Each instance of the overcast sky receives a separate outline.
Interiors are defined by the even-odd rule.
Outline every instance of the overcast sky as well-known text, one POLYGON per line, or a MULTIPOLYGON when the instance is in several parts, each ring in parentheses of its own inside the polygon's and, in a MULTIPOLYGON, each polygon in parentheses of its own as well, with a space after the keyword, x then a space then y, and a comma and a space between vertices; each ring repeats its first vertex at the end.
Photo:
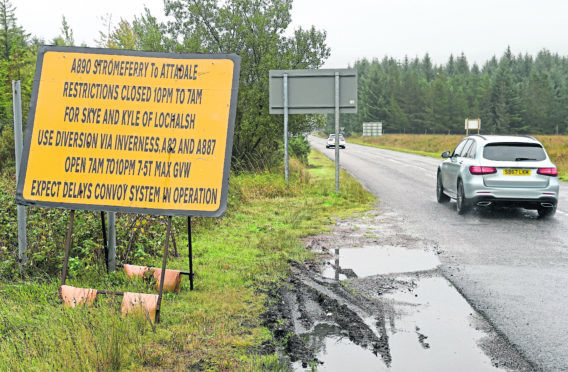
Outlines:
MULTIPOLYGON (((528 53, 534 56, 544 48, 564 56, 568 55, 568 1, 564 0, 381 0, 294 0, 292 13, 293 27, 309 27, 313 25, 318 29, 327 31, 327 42, 331 50, 331 56, 324 68, 344 68, 362 58, 381 58, 387 56, 402 60, 404 56, 421 58, 428 52, 435 64, 446 63, 451 53, 456 56, 463 52, 471 63, 476 62, 481 65, 493 56, 500 57, 509 45, 514 55, 528 53)), ((63 14, 73 31, 76 44, 84 43, 94 48, 104 23, 101 19, 110 13, 115 24, 122 18, 131 21, 135 15, 141 15, 145 4, 158 19, 163 16, 163 0, 10 0, 16 8, 16 14, 19 24, 28 32, 48 41, 61 34, 61 23, 63 14)))

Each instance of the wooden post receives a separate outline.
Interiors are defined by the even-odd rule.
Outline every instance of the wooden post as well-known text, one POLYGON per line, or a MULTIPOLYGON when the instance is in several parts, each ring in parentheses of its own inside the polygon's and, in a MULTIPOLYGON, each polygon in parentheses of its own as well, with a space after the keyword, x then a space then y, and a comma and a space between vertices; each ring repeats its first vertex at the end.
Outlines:
POLYGON ((171 231, 171 225, 172 217, 168 216, 167 230, 166 234, 166 238, 163 257, 162 269, 161 273, 159 290, 155 321, 157 325, 160 320, 161 300, 162 302, 163 289, 165 278, 166 269, 168 252, 169 248, 169 238, 171 231))
POLYGON ((175 229, 172 229, 172 234, 171 232, 172 237, 173 249, 173 253, 174 257, 179 257, 178 251, 177 249, 176 236, 175 229))
POLYGON ((193 271, 192 252, 192 240, 191 221, 191 217, 188 216, 188 248, 189 268, 190 288, 191 292, 194 288, 194 275, 193 271))
POLYGON ((108 274, 109 272, 109 267, 108 263, 109 255, 108 249, 106 232, 105 219, 105 213, 106 212, 102 211, 100 212, 101 216, 102 232, 103 238, 103 242, 105 258, 105 265, 107 272, 108 274))
POLYGON ((69 223, 68 233, 67 235, 65 249, 65 254, 62 273, 62 278, 61 285, 65 285, 66 279, 70 249, 73 227, 74 220, 75 210, 71 210, 70 212, 69 223))

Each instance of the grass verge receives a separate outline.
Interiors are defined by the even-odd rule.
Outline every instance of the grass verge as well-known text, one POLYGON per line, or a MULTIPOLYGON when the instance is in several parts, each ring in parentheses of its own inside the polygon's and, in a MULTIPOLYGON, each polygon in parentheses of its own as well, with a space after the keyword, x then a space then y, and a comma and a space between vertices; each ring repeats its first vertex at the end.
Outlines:
MULTIPOLYGON (((232 176, 230 181, 229 202, 226 215, 218 219, 198 219, 193 231, 194 266, 196 274, 194 291, 189 291, 189 282, 184 277, 180 294, 166 294, 162 303, 161 323, 156 326, 136 317, 121 317, 120 312, 120 297, 99 297, 94 307, 67 309, 62 307, 57 297, 58 277, 0 282, 0 370, 146 370, 161 369, 184 370, 285 370, 274 349, 262 347, 272 341, 272 335, 261 323, 266 304, 265 291, 289 274, 289 260, 302 261, 311 257, 300 240, 307 235, 320 233, 337 218, 368 210, 376 200, 346 173, 342 172, 341 193, 335 194, 334 165, 318 152, 311 152, 308 168, 292 161, 290 185, 286 187, 281 172, 232 176)), ((128 280, 122 272, 109 275, 75 275, 68 279, 67 284, 82 287, 152 293, 146 283, 128 280)), ((178 218, 178 246, 183 256, 169 259, 168 268, 187 270, 187 236, 182 234, 184 219, 178 218)), ((159 253, 150 264, 161 266, 159 253)))
MULTIPOLYGON (((441 159, 440 155, 444 151, 454 149, 464 136, 460 135, 428 135, 406 134, 387 134, 379 137, 366 137, 358 136, 349 138, 348 142, 391 150, 416 154, 441 159)), ((554 135, 534 135, 543 144, 553 163, 557 166, 560 180, 568 182, 568 136, 554 135)))

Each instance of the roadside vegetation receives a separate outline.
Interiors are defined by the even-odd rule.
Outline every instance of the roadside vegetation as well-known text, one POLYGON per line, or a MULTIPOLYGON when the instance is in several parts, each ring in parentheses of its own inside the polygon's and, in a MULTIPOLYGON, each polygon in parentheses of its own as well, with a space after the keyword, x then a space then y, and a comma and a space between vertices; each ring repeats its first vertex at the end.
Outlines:
MULTIPOLYGON (((322 232, 337 218, 368 210, 376 200, 345 172, 341 173, 341 193, 335 194, 334 165, 318 152, 311 152, 307 166, 292 159, 290 186, 285 185, 281 168, 261 173, 243 173, 231 176, 227 214, 219 219, 192 218, 195 280, 195 290, 190 292, 187 277, 182 278, 181 293, 164 295, 160 325, 153 325, 137 317, 122 317, 120 313, 120 297, 100 296, 92 308, 63 309, 57 295, 68 216, 68 211, 28 208, 29 261, 22 274, 17 268, 16 213, 13 178, 4 177, 0 190, 0 276, 0 370, 141 370, 145 369, 204 370, 282 370, 286 367, 276 354, 271 333, 263 326, 262 315, 266 308, 266 294, 288 275, 290 261, 303 261, 311 258, 300 238, 322 232)), ((144 282, 130 281, 120 270, 107 276, 104 269, 99 214, 92 212, 77 212, 67 284, 79 287, 153 293, 144 282)), ((117 214, 118 261, 144 265, 160 266, 165 236, 165 218, 117 214)), ((168 268, 188 270, 186 219, 174 217, 179 258, 170 256, 168 268)))
MULTIPOLYGON (((348 139, 348 142, 372 146, 399 151, 410 152, 417 154, 441 159, 441 153, 444 151, 452 151, 465 135, 436 135, 386 134, 379 137, 371 137, 353 136, 348 139)), ((534 135, 543 144, 553 163, 557 166, 559 174, 559 178, 564 181, 568 181, 568 136, 550 135, 534 135)))

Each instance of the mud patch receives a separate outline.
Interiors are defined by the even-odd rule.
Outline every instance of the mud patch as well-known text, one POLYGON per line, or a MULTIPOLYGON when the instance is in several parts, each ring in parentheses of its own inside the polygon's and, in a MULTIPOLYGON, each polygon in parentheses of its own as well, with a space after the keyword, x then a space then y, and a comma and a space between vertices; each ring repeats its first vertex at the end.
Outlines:
POLYGON ((440 273, 437 246, 434 242, 404 233, 404 219, 391 212, 376 212, 356 218, 339 222, 328 235, 306 239, 306 246, 317 254, 318 262, 306 264, 291 262, 292 275, 284 286, 271 292, 270 309, 265 319, 292 370, 301 371, 316 369, 320 371, 366 370, 381 371, 434 370, 444 371, 455 370, 497 371, 501 370, 532 371, 531 366, 472 308, 440 273))

